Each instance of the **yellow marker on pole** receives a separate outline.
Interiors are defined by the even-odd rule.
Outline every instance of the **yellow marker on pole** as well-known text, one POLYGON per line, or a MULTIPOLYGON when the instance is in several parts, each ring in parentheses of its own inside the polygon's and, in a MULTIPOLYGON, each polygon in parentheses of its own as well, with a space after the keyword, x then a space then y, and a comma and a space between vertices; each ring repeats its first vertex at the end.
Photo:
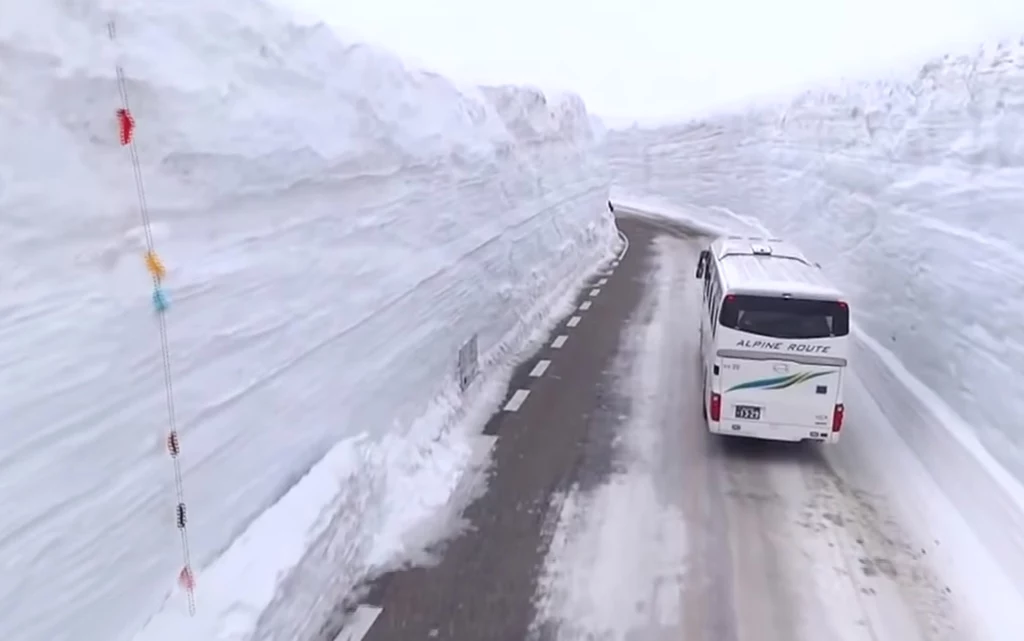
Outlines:
POLYGON ((145 258, 147 268, 155 280, 162 281, 166 274, 165 268, 162 262, 156 254, 152 251, 148 251, 145 258))

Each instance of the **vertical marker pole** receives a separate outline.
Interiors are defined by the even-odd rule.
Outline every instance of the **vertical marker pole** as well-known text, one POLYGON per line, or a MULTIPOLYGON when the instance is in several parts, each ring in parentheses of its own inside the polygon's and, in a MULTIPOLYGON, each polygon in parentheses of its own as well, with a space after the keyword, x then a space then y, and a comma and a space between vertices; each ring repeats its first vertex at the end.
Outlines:
MULTIPOLYGON (((173 464, 176 495, 174 512, 176 526, 179 532, 183 562, 177 578, 180 586, 187 592, 189 615, 195 615, 195 574, 191 565, 187 528, 187 514, 180 461, 180 442, 177 426, 165 313, 170 305, 163 283, 166 276, 166 268, 154 249, 154 242, 135 136, 136 121, 130 110, 125 75, 122 67, 117 65, 116 70, 121 106, 115 113, 119 131, 120 145, 129 147, 139 204, 139 211, 145 233, 146 250, 144 262, 152 280, 153 288, 151 296, 158 322, 166 393, 166 402, 168 419, 167 448, 173 464)), ((116 25, 112 20, 108 25, 108 37, 116 42, 116 25)))

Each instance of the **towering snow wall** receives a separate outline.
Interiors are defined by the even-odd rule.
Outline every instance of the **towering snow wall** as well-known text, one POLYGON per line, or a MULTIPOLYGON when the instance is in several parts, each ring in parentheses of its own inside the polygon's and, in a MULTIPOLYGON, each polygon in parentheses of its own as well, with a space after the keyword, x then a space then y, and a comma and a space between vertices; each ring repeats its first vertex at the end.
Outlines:
POLYGON ((366 47, 342 43, 324 26, 301 26, 258 0, 4 3, 0 25, 0 375, 0 567, 0 637, 14 641, 121 640, 132 638, 172 590, 183 560, 175 524, 172 464, 165 447, 168 425, 161 353, 130 156, 118 141, 116 64, 125 71, 156 246, 167 267, 167 320, 192 561, 201 571, 338 441, 361 433, 371 440, 401 432, 452 387, 458 349, 475 334, 483 366, 512 357, 552 289, 569 287, 610 249, 615 233, 606 209, 607 171, 594 149, 588 116, 581 100, 519 88, 460 88, 438 75, 408 71, 398 60, 366 47))
POLYGON ((908 80, 842 85, 831 91, 808 92, 788 104, 657 129, 634 129, 611 132, 609 148, 616 187, 632 194, 720 208, 717 222, 728 229, 738 217, 758 220, 775 233, 793 239, 851 293, 858 323, 956 411, 996 458, 1020 479, 1024 479, 1024 322, 1024 304, 1020 300, 1024 271, 1024 45, 1005 43, 974 54, 933 60, 908 80))

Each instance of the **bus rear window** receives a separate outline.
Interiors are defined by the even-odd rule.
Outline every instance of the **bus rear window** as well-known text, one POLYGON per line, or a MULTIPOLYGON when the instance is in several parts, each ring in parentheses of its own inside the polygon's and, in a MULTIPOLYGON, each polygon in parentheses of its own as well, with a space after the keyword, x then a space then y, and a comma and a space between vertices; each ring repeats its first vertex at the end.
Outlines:
POLYGON ((719 322, 724 327, 761 336, 783 339, 809 339, 845 336, 849 334, 849 310, 844 302, 742 295, 731 295, 726 297, 721 309, 719 322))

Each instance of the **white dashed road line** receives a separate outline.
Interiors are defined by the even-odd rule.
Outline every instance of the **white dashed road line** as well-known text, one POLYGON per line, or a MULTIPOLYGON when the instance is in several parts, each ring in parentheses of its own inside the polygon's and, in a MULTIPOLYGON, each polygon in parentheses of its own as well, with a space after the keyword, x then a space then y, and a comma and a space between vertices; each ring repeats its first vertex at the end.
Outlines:
MULTIPOLYGON (((524 389, 518 389, 502 409, 507 412, 516 412, 521 408, 531 391, 524 389)), ((539 360, 529 374, 530 378, 537 378, 542 377, 552 363, 550 359, 539 360)), ((551 347, 555 349, 561 349, 568 339, 568 335, 563 334, 556 337, 551 343, 551 347)), ((367 615, 370 620, 362 634, 350 638, 354 641, 361 639, 379 614, 379 609, 371 618, 367 615)), ((574 315, 566 323, 567 327, 572 328, 577 327, 583 318, 578 315, 574 315)), ((591 308, 592 301, 585 301, 579 305, 579 310, 584 311, 591 308)), ((600 292, 600 287, 595 287, 589 291, 589 297, 596 297, 600 292)), ((597 282, 598 286, 607 284, 609 278, 602 278, 597 282)), ((619 261, 615 260, 611 265, 616 266, 619 261)))
POLYGON ((538 361, 538 362, 528 376, 536 378, 541 377, 546 371, 550 365, 552 361, 546 359, 538 361))
POLYGON ((525 401, 530 393, 529 390, 519 389, 513 395, 506 404, 503 409, 508 412, 513 412, 518 411, 525 401))

